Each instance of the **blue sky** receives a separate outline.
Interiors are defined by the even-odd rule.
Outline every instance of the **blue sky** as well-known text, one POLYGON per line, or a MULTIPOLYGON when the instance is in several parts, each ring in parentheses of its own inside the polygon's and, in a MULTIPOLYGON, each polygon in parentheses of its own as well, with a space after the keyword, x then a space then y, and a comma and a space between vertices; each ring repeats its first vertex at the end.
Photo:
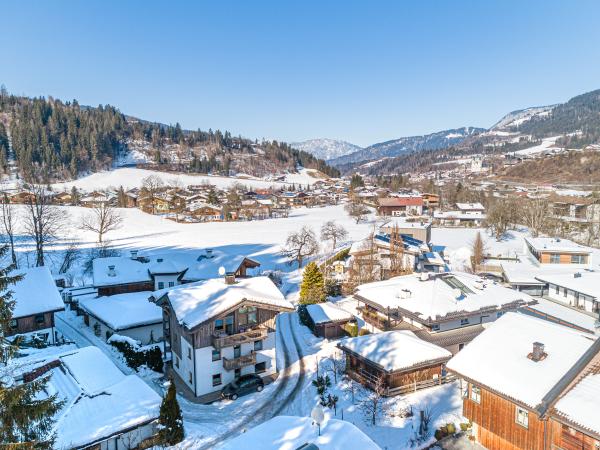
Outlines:
POLYGON ((13 94, 50 95, 63 99, 77 98, 83 105, 114 104, 124 113, 167 123, 180 122, 185 128, 220 129, 253 138, 272 138, 289 141, 320 137, 341 138, 360 145, 466 125, 489 127, 505 113, 523 107, 562 102, 577 94, 600 88, 600 2, 594 1, 325 1, 197 1, 193 2, 113 1, 27 1, 2 1, 0 35, 0 80, 13 94))

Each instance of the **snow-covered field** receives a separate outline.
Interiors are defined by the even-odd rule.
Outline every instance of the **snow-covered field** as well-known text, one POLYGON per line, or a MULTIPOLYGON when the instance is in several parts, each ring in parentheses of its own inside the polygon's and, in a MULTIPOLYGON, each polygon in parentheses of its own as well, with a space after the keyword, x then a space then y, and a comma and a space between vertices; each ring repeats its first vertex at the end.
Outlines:
POLYGON ((157 176, 166 184, 177 186, 211 184, 221 188, 227 188, 234 184, 239 183, 254 188, 286 187, 292 184, 300 184, 305 185, 314 183, 320 179, 312 176, 313 171, 301 168, 298 173, 285 175, 285 181, 271 181, 250 177, 230 177, 214 176, 203 174, 194 175, 173 173, 135 168, 121 167, 114 170, 99 172, 71 181, 52 184, 53 190, 58 191, 70 190, 74 186, 86 192, 122 186, 126 189, 141 187, 143 179, 151 175, 157 176))

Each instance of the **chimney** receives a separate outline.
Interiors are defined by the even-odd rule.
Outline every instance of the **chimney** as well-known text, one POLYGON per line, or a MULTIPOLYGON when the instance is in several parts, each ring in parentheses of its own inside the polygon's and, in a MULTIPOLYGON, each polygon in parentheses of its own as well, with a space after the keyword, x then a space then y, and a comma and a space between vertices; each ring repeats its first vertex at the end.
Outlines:
POLYGON ((108 276, 111 277, 116 277, 115 266, 113 265, 109 265, 108 268, 108 276))
POLYGON ((212 258, 213 251, 214 250, 210 248, 206 248, 208 249, 205 249, 206 256, 210 258, 211 256, 212 258))
POLYGON ((138 254, 138 250, 131 250, 131 259, 137 259, 138 254))
POLYGON ((533 350, 529 358, 533 361, 538 362, 542 360, 547 356, 545 352, 544 351, 544 344, 539 342, 534 342, 533 345, 533 350))
POLYGON ((225 282, 227 285, 231 285, 235 284, 235 274, 226 274, 225 277, 225 282))
POLYGON ((424 282, 429 280, 429 274, 426 272, 422 272, 420 276, 420 281, 424 282))

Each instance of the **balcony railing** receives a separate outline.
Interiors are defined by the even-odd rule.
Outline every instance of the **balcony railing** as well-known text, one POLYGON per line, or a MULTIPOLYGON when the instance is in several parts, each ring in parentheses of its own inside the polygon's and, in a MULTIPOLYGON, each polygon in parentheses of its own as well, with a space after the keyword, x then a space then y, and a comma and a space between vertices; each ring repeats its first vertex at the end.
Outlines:
POLYGON ((249 330, 230 335, 213 335, 212 340, 212 344, 215 349, 219 350, 226 347, 235 346, 245 343, 249 343, 258 340, 266 339, 268 335, 268 329, 263 327, 262 327, 251 330, 249 330))
POLYGON ((239 358, 228 359, 224 357, 222 359, 224 368, 229 371, 241 368, 247 366, 256 364, 256 353, 252 352, 250 354, 238 357, 239 358))

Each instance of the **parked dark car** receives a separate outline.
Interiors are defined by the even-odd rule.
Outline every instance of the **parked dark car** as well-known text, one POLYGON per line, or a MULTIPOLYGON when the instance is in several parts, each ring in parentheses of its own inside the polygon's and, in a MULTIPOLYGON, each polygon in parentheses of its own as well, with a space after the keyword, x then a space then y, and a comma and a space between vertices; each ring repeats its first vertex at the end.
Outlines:
POLYGON ((246 375, 243 375, 227 385, 222 389, 221 396, 226 399, 235 400, 240 396, 256 391, 261 392, 264 387, 264 383, 260 376, 253 374, 246 375))

